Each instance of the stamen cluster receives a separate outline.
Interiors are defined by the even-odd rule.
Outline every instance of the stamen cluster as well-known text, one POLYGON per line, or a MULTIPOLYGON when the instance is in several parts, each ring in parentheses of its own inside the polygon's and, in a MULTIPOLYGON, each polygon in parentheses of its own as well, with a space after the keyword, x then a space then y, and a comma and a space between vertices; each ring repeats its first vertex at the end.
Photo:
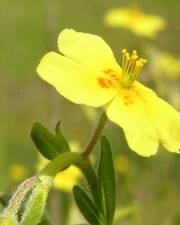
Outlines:
POLYGON ((143 58, 139 58, 136 50, 133 50, 131 54, 130 55, 126 49, 123 49, 122 52, 123 56, 122 63, 122 82, 123 86, 128 87, 136 80, 141 71, 143 67, 147 62, 147 60, 143 58))

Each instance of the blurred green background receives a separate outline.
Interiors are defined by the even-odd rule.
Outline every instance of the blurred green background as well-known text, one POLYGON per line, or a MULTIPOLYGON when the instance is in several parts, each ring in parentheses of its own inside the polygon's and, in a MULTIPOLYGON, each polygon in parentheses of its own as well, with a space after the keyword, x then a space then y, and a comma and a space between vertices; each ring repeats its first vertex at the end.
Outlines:
MULTIPOLYGON (((36 73, 36 67, 43 55, 49 51, 57 51, 57 39, 59 32, 65 28, 72 28, 78 31, 97 34, 103 37, 112 48, 119 63, 121 59, 121 48, 136 49, 148 59, 149 63, 144 71, 142 79, 146 85, 153 87, 161 96, 180 110, 180 77, 179 73, 176 79, 171 79, 155 69, 158 59, 155 52, 164 51, 168 52, 176 58, 180 58, 180 13, 180 0, 165 0, 151 1, 147 0, 135 1, 121 0, 48 0, 23 0, 0 0, 0 25, 1 29, 0 36, 0 192, 9 192, 14 191, 20 180, 13 178, 11 165, 21 164, 26 169, 25 177, 32 176, 35 172, 38 159, 37 152, 31 140, 30 135, 31 128, 34 122, 39 121, 52 130, 57 121, 61 119, 64 132, 70 142, 74 143, 82 149, 88 140, 95 126, 99 116, 100 110, 93 109, 83 106, 75 105, 57 94, 53 87, 40 80, 36 73), (145 12, 162 16, 167 22, 167 28, 154 39, 143 38, 137 36, 127 29, 106 27, 103 23, 103 16, 111 7, 140 7, 145 12), (157 62, 152 65, 151 60, 157 62)), ((172 154, 164 150, 160 150, 157 155, 150 158, 143 158, 128 149, 121 128, 109 123, 104 132, 111 142, 114 153, 114 157, 117 162, 118 197, 117 202, 118 208, 131 207, 130 214, 116 224, 133 225, 180 225, 180 211, 179 207, 180 197, 179 193, 180 187, 180 155, 172 154), (118 169, 122 163, 124 169, 118 169)), ((55 190, 50 199, 50 207, 55 208, 53 212, 54 225, 60 224, 60 209, 64 206, 59 206, 55 197, 60 195, 59 199, 63 200, 63 194, 55 190)), ((84 221, 77 215, 69 224, 77 224, 84 221)), ((173 66, 169 62, 169 68, 173 66)))

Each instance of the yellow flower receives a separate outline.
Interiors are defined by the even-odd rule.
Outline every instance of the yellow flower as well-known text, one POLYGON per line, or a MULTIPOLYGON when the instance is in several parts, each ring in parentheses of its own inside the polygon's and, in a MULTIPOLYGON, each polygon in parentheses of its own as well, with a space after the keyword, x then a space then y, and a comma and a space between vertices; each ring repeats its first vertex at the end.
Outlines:
POLYGON ((159 31, 164 29, 166 25, 165 20, 157 15, 145 14, 142 12, 136 9, 130 8, 116 8, 108 11, 104 19, 105 24, 115 27, 122 27, 130 29, 133 32, 137 35, 151 38, 155 38, 157 34, 159 31))
POLYGON ((130 164, 128 159, 125 155, 121 154, 120 154, 118 155, 117 155, 115 163, 115 167, 117 171, 120 175, 125 175, 129 173, 130 169, 130 164))
POLYGON ((79 182, 79 178, 81 177, 81 173, 79 169, 76 167, 72 165, 73 166, 71 166, 67 169, 57 174, 57 175, 54 180, 54 187, 63 191, 67 192, 71 192, 75 184, 76 186, 79 182))
POLYGON ((123 50, 123 56, 122 69, 117 63, 109 46, 99 36, 77 32, 71 29, 66 29, 60 33, 58 41, 59 48, 63 55, 53 52, 47 53, 42 59, 37 69, 38 74, 45 80, 54 86, 60 94, 75 103, 96 107, 102 106, 106 108, 106 112, 109 119, 123 128, 126 138, 130 148, 142 156, 149 156, 154 154, 158 151, 159 141, 167 149, 172 152, 179 152, 180 144, 180 113, 167 103, 160 98, 150 89, 135 81, 147 60, 138 57, 136 51, 133 51, 131 55, 125 50, 123 50))
POLYGON ((178 58, 171 54, 167 52, 155 51, 155 53, 156 54, 152 55, 152 64, 151 62, 152 71, 157 74, 162 74, 164 77, 164 75, 170 80, 174 80, 180 77, 180 58, 178 58), (169 66, 170 65, 172 66, 169 66))
MULTIPOLYGON (((54 187, 62 191, 69 192, 71 192, 74 186, 74 185, 78 184, 79 180, 81 176, 81 174, 80 170, 76 167, 72 165, 73 166, 71 166, 65 170, 61 172, 59 172, 56 176, 54 180, 54 187)), ((36 167, 37 171, 40 171, 48 164, 49 160, 48 160, 39 154, 38 157, 38 163, 36 167)), ((74 142, 72 145, 74 146, 74 142)))
POLYGON ((10 179, 16 182, 18 182, 24 179, 27 175, 27 171, 26 167, 21 164, 11 164, 8 169, 8 172, 10 179))

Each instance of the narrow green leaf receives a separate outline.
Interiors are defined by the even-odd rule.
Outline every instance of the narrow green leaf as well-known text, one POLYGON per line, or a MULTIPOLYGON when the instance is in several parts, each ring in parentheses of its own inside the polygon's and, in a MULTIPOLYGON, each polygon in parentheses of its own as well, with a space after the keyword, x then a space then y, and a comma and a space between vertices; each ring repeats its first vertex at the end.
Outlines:
POLYGON ((39 123, 35 123, 32 128, 31 135, 31 137, 37 148, 42 155, 48 159, 51 160, 61 153, 63 153, 69 151, 70 151, 69 147, 64 137, 60 131, 60 129, 59 125, 57 126, 56 131, 56 135, 52 134, 48 129, 41 124, 39 123))
POLYGON ((89 223, 92 225, 99 225, 103 224, 102 220, 102 216, 100 212, 93 203, 89 196, 87 194, 83 189, 78 186, 75 186, 73 190, 73 194, 76 202, 81 212, 89 223))
POLYGON ((102 202, 102 204, 104 207, 104 212, 106 216, 106 220, 108 225, 110 225, 112 224, 115 211, 116 188, 115 177, 115 173, 114 169, 113 160, 112 154, 109 142, 108 141, 104 135, 101 139, 101 154, 99 167, 98 174, 99 181, 101 194, 103 204, 102 202))
POLYGON ((96 173, 95 172, 89 159, 90 158, 87 158, 82 161, 77 165, 80 169, 84 175, 88 183, 93 199, 96 206, 101 210, 102 208, 101 198, 99 189, 99 185, 96 173))

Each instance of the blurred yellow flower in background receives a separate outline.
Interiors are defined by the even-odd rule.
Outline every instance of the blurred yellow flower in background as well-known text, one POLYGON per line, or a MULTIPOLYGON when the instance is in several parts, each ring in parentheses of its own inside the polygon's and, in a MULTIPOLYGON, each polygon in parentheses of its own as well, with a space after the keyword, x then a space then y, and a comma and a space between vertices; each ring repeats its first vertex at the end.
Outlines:
POLYGON ((168 52, 160 51, 157 50, 153 52, 151 56, 151 61, 150 65, 152 69, 151 69, 154 74, 157 74, 165 76, 170 80, 174 80, 180 77, 180 58, 176 57, 168 52))
POLYGON ((123 128, 129 147, 142 156, 150 156, 157 153, 159 142, 169 151, 179 153, 180 145, 180 113, 167 103, 160 98, 150 89, 146 87, 136 80, 147 60, 139 57, 134 49, 130 55, 126 49, 122 50, 123 57, 122 64, 122 69, 117 63, 111 50, 104 40, 98 36, 74 31, 71 29, 66 29, 60 33, 58 41, 59 48, 63 55, 53 52, 47 53, 42 59, 37 69, 38 74, 45 80, 54 86, 60 94, 75 103, 96 107, 103 106, 106 110, 107 117, 114 122, 123 128))
POLYGON ((120 154, 116 156, 115 165, 116 171, 121 175, 125 175, 129 173, 130 169, 130 165, 129 160, 125 155, 121 154, 120 154))
POLYGON ((38 154, 38 159, 37 163, 35 167, 36 171, 40 172, 49 162, 49 160, 44 157, 40 154, 38 154))
MULTIPOLYGON (((69 192, 71 192, 74 185, 78 184, 79 181, 82 175, 81 174, 80 170, 76 167, 72 165, 73 166, 71 166, 65 170, 61 172, 59 172, 56 176, 54 180, 54 187, 62 191, 69 192)), ((39 153, 38 158, 38 162, 36 166, 37 171, 40 171, 48 164, 49 160, 48 160, 41 155, 39 153)))
POLYGON ((121 27, 130 29, 131 31, 137 35, 151 38, 155 38, 157 36, 158 32, 162 30, 166 27, 166 23, 164 19, 159 16, 150 14, 146 14, 139 10, 134 8, 113 8, 115 9, 110 9, 106 14, 104 18, 104 21, 106 25, 114 27, 121 27))
POLYGON ((17 182, 21 181, 26 177, 27 177, 28 172, 26 167, 24 165, 16 163, 14 163, 10 165, 8 169, 8 174, 11 180, 15 182, 17 182))
POLYGON ((67 169, 57 174, 54 180, 54 187, 63 191, 68 192, 72 192, 73 187, 79 183, 79 180, 82 175, 81 174, 80 170, 76 167, 72 165, 67 169))

